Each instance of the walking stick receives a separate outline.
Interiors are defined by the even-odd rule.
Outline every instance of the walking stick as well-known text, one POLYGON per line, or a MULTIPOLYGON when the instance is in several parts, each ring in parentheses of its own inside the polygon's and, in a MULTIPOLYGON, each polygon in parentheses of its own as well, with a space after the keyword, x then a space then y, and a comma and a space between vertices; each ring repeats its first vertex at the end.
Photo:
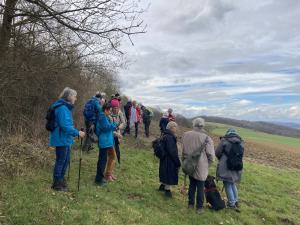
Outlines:
MULTIPOLYGON (((79 193, 80 185, 80 181, 81 169, 82 155, 82 144, 83 140, 84 139, 80 138, 80 155, 79 164, 78 179, 77 189, 79 193)), ((81 131, 84 131, 84 128, 81 128, 81 131)))
POLYGON ((71 153, 70 151, 70 156, 69 163, 68 168, 69 166, 68 171, 68 175, 67 180, 69 181, 70 176, 70 172, 71 160, 71 153))

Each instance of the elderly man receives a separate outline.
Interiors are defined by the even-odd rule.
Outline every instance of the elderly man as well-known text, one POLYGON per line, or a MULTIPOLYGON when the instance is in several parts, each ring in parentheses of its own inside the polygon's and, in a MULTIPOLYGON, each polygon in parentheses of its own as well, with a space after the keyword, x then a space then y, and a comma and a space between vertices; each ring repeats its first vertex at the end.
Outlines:
POLYGON ((183 138, 183 160, 189 155, 199 150, 203 146, 201 155, 197 159, 196 165, 197 165, 195 170, 193 174, 188 176, 190 181, 188 195, 189 196, 188 205, 189 208, 194 208, 195 196, 195 192, 197 191, 196 203, 197 213, 201 214, 205 211, 203 210, 204 200, 204 183, 208 175, 208 169, 210 165, 214 160, 215 155, 214 148, 213 140, 209 137, 204 129, 205 123, 204 119, 200 118, 193 119, 193 130, 184 133, 183 138))

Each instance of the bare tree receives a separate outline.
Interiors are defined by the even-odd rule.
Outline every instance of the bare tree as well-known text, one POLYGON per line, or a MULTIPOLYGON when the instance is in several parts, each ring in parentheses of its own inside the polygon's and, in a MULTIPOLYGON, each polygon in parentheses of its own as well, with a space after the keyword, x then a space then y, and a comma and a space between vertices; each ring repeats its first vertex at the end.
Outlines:
POLYGON ((59 46, 63 49, 59 33, 57 32, 58 28, 63 29, 69 43, 75 44, 81 48, 82 52, 89 53, 106 53, 112 50, 120 53, 119 46, 120 38, 125 35, 131 40, 131 35, 145 32, 145 27, 142 20, 138 16, 144 11, 139 8, 138 4, 136 0, 47 0, 2 0, 0 4, 0 15, 2 19, 0 30, 0 59, 4 57, 13 35, 13 29, 19 28, 25 31, 31 30, 38 31, 40 35, 37 38, 43 39, 46 35, 52 39, 59 46))

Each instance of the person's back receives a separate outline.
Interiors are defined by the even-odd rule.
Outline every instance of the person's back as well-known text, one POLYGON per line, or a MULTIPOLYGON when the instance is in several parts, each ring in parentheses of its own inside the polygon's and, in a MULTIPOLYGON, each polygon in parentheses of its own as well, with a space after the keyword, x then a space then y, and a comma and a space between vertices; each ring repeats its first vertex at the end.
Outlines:
POLYGON ((90 99, 89 99, 85 105, 83 113, 84 117, 86 122, 90 122, 95 123, 96 119, 96 118, 98 114, 101 110, 100 102, 98 97, 94 96, 90 99))
POLYGON ((205 181, 207 177, 208 173, 208 168, 210 164, 214 161, 214 145, 212 140, 203 129, 194 128, 192 131, 187 131, 189 132, 184 133, 182 141, 183 145, 183 156, 191 154, 198 149, 204 144, 205 144, 207 138, 207 142, 206 146, 199 159, 195 173, 193 176, 196 179, 203 181, 205 181))
POLYGON ((142 114, 143 122, 146 123, 150 122, 151 121, 152 113, 148 108, 144 107, 142 107, 142 114))
POLYGON ((204 201, 204 183, 208 175, 209 165, 213 162, 215 154, 214 149, 213 141, 207 134, 204 129, 205 123, 204 119, 200 118, 193 119, 193 130, 188 132, 184 133, 182 140, 183 146, 183 156, 182 154, 183 162, 183 168, 186 173, 188 173, 190 182, 189 187, 189 193, 188 208, 194 208, 195 200, 195 194, 197 190, 196 205, 198 213, 203 213, 204 201), (189 157, 193 155, 195 157, 189 157), (186 167, 189 167, 188 171, 186 167))
POLYGON ((159 189, 161 191, 165 191, 166 196, 168 197, 172 197, 171 191, 170 190, 170 186, 173 185, 177 185, 178 183, 178 176, 179 168, 181 165, 181 163, 178 156, 177 139, 176 140, 177 124, 174 122, 170 122, 167 126, 167 127, 162 137, 162 143, 164 150, 163 150, 165 153, 163 158, 160 158, 159 175, 161 185, 159 189))
POLYGON ((159 126, 160 128, 161 133, 165 132, 167 125, 169 122, 169 121, 168 117, 165 113, 160 120, 159 126))
POLYGON ((132 102, 130 101, 128 101, 124 107, 124 111, 126 119, 129 120, 130 113, 130 109, 132 105, 132 102))
POLYGON ((239 168, 239 170, 232 169, 230 164, 229 157, 232 157, 229 151, 232 151, 232 146, 239 148, 233 150, 239 150, 238 154, 233 154, 242 156, 237 159, 234 158, 234 163, 238 163, 242 165, 242 159, 244 151, 244 143, 241 137, 238 135, 236 129, 230 128, 222 139, 216 150, 216 156, 219 161, 217 168, 217 179, 223 181, 228 201, 227 206, 234 209, 238 207, 238 191, 236 183, 240 183, 243 170, 239 168))
POLYGON ((83 145, 83 151, 88 151, 92 149, 93 149, 93 139, 95 128, 97 117, 101 111, 102 106, 101 106, 100 102, 102 98, 102 94, 101 96, 100 92, 97 92, 95 96, 91 97, 86 103, 84 107, 83 113, 84 117, 87 134, 83 145))

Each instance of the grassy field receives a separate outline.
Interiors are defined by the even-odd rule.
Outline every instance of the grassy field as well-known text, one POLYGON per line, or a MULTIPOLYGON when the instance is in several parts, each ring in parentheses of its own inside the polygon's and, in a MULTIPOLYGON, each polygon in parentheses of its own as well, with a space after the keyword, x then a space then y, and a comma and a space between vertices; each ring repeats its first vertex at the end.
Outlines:
MULTIPOLYGON (((235 127, 238 131, 239 134, 246 140, 251 140, 261 142, 265 142, 292 146, 295 147, 300 147, 300 139, 282 136, 269 134, 249 129, 237 127, 235 127)), ((223 124, 215 123, 208 123, 212 130, 212 133, 219 136, 224 136, 224 135, 228 129, 233 126, 223 124)))
MULTIPOLYGON (((183 182, 181 175, 180 185, 174 188, 174 199, 165 199, 163 195, 157 191, 158 185, 158 162, 153 156, 152 152, 123 145, 122 165, 115 170, 119 179, 116 183, 111 183, 105 188, 96 187, 93 183, 98 150, 86 155, 85 154, 82 166, 82 177, 80 194, 76 192, 78 160, 75 152, 73 156, 70 184, 72 192, 68 193, 58 193, 50 190, 51 176, 51 170, 43 170, 31 171, 31 175, 7 180, 0 184, 1 199, 0 210, 0 224, 21 225, 65 224, 69 225, 88 224, 86 225, 105 224, 111 225, 118 224, 128 224, 132 225, 149 224, 155 225, 160 224, 180 225, 185 224, 247 224, 251 225, 264 224, 300 224, 300 171, 278 169, 261 165, 246 163, 243 181, 240 185, 241 214, 227 209, 220 212, 213 212, 207 209, 205 214, 200 216, 193 211, 187 209, 187 198, 178 192, 183 182)), ((215 166, 210 170, 214 174, 215 166)))

